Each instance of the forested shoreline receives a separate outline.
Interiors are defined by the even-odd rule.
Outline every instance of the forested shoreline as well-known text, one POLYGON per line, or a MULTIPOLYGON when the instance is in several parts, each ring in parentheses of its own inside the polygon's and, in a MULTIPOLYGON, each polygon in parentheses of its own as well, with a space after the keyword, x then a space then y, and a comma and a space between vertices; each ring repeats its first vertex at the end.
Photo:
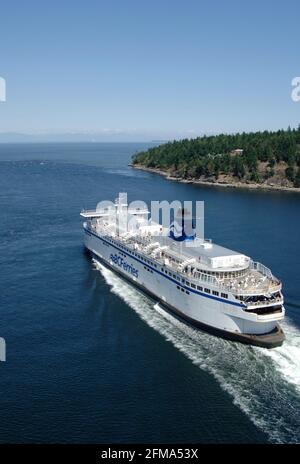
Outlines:
POLYGON ((132 161, 132 165, 162 171, 171 177, 186 180, 204 180, 222 183, 252 183, 264 185, 300 188, 300 124, 297 129, 288 128, 287 130, 240 133, 232 135, 223 134, 212 136, 205 136, 192 139, 187 139, 165 143, 134 155, 132 161))

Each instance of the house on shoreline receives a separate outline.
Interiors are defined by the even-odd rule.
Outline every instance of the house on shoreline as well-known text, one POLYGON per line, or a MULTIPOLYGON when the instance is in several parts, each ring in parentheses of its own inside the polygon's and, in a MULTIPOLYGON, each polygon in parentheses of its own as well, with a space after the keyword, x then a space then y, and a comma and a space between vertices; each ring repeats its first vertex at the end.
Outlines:
POLYGON ((236 149, 231 151, 231 155, 242 155, 243 153, 243 149, 236 149))

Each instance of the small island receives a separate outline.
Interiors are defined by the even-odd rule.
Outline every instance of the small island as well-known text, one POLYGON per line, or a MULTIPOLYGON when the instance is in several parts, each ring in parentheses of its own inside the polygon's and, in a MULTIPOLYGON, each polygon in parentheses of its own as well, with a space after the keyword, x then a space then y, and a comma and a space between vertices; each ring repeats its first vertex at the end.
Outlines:
POLYGON ((232 135, 223 134, 212 136, 204 136, 192 139, 187 139, 165 143, 142 152, 138 152, 133 156, 131 167, 151 171, 161 174, 172 180, 195 183, 235 187, 261 188, 300 191, 300 124, 297 129, 288 128, 287 130, 269 131, 246 133, 239 133, 232 135))

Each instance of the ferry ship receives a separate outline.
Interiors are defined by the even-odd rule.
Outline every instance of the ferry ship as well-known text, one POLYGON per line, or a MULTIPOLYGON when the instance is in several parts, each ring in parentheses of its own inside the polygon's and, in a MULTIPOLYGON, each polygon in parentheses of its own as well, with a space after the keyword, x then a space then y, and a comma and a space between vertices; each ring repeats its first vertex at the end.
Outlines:
POLYGON ((101 262, 119 274, 152 298, 160 303, 163 308, 190 325, 218 336, 234 341, 266 348, 272 348, 282 345, 285 335, 278 322, 284 319, 285 313, 281 282, 267 267, 245 255, 223 247, 209 240, 185 234, 184 227, 180 239, 171 228, 167 231, 165 227, 148 219, 149 213, 148 209, 129 207, 120 193, 118 199, 110 206, 94 210, 82 210, 81 215, 85 220, 83 224, 85 246, 96 260, 101 262), (186 246, 185 240, 193 240, 193 246, 186 246), (129 223, 135 225, 130 228, 129 223))

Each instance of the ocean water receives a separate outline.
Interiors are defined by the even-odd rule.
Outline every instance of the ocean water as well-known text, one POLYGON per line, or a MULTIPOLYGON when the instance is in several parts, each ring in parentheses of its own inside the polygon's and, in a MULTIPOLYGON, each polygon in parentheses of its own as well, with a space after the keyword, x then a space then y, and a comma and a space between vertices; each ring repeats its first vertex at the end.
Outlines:
POLYGON ((300 195, 288 192, 263 192, 194 186, 170 182, 157 175, 134 170, 126 165, 135 151, 145 148, 147 144, 33 144, 0 145, 1 267, 0 282, 1 305, 0 336, 6 340, 7 362, 0 362, 0 443, 80 443, 196 442, 203 443, 300 442, 300 293, 299 265, 300 195), (130 199, 205 200, 206 236, 224 245, 245 253, 269 266, 284 282, 287 316, 284 327, 288 339, 283 346, 269 351, 225 341, 191 328, 173 318, 159 306, 106 268, 96 263, 84 253, 80 209, 93 208, 100 199, 114 199, 118 191, 127 191, 130 199))

